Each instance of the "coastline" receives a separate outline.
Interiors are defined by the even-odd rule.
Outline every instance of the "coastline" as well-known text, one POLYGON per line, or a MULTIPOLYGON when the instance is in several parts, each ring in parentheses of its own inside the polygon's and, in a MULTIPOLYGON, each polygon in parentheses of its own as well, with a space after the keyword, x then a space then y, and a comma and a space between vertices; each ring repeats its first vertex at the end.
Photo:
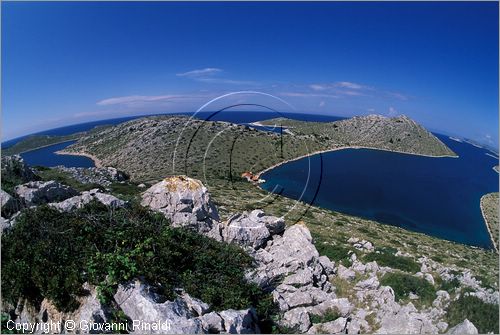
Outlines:
POLYGON ((450 155, 430 155, 415 153, 408 152, 396 150, 391 150, 387 149, 370 147, 362 146, 344 146, 340 147, 317 151, 291 159, 285 160, 269 167, 255 174, 258 178, 264 173, 275 168, 284 164, 304 158, 323 153, 331 152, 340 150, 353 149, 367 149, 398 153, 403 154, 413 155, 426 157, 437 158, 459 158, 458 154, 454 156, 450 155))
POLYGON ((23 151, 16 154, 17 155, 23 154, 26 153, 40 149, 48 147, 55 145, 64 143, 73 141, 77 141, 77 139, 68 139, 70 140, 65 140, 49 144, 44 145, 34 148, 26 150, 23 151))
POLYGON ((54 152, 55 154, 60 155, 66 155, 81 156, 86 157, 90 159, 94 162, 95 167, 99 168, 104 166, 103 165, 102 162, 96 157, 92 155, 87 153, 77 152, 72 152, 61 150, 54 152))
POLYGON ((486 194, 482 196, 480 200, 480 205, 481 213, 483 217, 487 230, 490 236, 491 241, 496 252, 499 253, 499 249, 498 249, 494 239, 493 234, 491 230, 490 225, 488 222, 488 220, 483 207, 483 198, 488 194, 486 194))

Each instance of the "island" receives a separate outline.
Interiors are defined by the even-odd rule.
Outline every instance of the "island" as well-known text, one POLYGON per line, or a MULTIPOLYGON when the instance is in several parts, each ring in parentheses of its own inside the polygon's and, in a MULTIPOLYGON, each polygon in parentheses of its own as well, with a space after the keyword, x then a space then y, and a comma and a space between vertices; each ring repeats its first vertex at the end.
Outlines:
POLYGON ((482 196, 480 201, 481 211, 483 216, 494 246, 496 251, 498 252, 499 244, 499 192, 493 192, 482 196))

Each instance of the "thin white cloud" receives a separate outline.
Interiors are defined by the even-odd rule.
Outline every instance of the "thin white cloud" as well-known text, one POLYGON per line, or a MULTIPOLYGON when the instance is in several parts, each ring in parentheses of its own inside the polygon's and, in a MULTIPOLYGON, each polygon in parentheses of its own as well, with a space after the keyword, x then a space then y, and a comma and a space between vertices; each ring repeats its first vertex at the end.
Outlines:
POLYGON ((391 116, 396 116, 398 112, 394 107, 390 106, 388 110, 388 111, 387 115, 393 117, 391 116))
POLYGON ((227 79, 221 78, 196 78, 197 81, 205 82, 210 83, 229 84, 230 85, 246 85, 251 86, 260 85, 260 83, 252 81, 238 80, 227 79))
POLYGON ((327 83, 317 83, 311 84, 310 83, 309 88, 316 91, 335 90, 341 89, 358 90, 371 90, 372 88, 368 86, 356 83, 345 81, 339 81, 341 82, 327 83))
POLYGON ((291 97, 310 97, 329 98, 339 98, 339 96, 338 95, 330 94, 317 93, 307 92, 280 92, 279 95, 291 97))
POLYGON ((376 88, 368 85, 346 81, 336 81, 338 82, 326 83, 317 83, 309 84, 308 88, 313 91, 334 94, 341 96, 378 96, 387 98, 391 98, 403 101, 409 100, 409 96, 398 92, 394 92, 376 88))
POLYGON ((398 92, 386 92, 388 96, 395 98, 399 100, 405 101, 409 99, 409 97, 408 96, 398 92))
POLYGON ((216 75, 223 72, 223 70, 219 68, 205 68, 203 69, 199 69, 177 74, 178 77, 183 77, 200 82, 216 84, 239 85, 252 86, 256 86, 261 84, 253 81, 241 80, 237 80, 225 78, 221 78, 216 75))
POLYGON ((334 83, 336 87, 352 89, 362 89, 369 88, 363 85, 351 82, 343 81, 341 82, 334 83))
POLYGON ((206 68, 202 69, 198 69, 176 74, 177 76, 181 77, 196 78, 209 76, 222 72, 223 70, 219 68, 206 68))
POLYGON ((325 101, 320 101, 319 106, 320 108, 325 106, 326 105, 325 101))
POLYGON ((178 95, 164 95, 152 96, 134 95, 130 95, 132 96, 115 97, 102 100, 95 103, 100 106, 118 105, 123 104, 129 104, 149 102, 153 102, 166 100, 178 98, 183 97, 178 95))

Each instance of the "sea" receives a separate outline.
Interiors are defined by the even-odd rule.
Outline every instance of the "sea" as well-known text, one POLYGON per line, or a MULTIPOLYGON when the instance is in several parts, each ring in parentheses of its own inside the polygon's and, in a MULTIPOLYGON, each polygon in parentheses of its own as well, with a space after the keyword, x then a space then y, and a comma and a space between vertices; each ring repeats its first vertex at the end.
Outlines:
POLYGON ((457 142, 442 135, 434 134, 457 154, 458 158, 447 157, 439 158, 368 149, 348 149, 328 152, 289 162, 268 171, 260 176, 267 181, 261 185, 264 189, 317 206, 352 215, 461 243, 489 249, 492 245, 480 208, 480 199, 483 194, 499 191, 499 175, 492 168, 499 163, 498 158, 489 151, 464 142, 457 142))
MULTIPOLYGON (((499 176, 492 168, 499 163, 497 154, 466 142, 460 142, 443 135, 434 134, 457 154, 458 158, 447 157, 436 158, 368 149, 347 149, 318 154, 283 164, 264 173, 261 177, 267 181, 260 186, 268 191, 328 209, 365 218, 465 244, 490 249, 492 245, 479 206, 481 196, 487 193, 499 191, 499 176)), ((321 122, 335 121, 343 118, 331 116, 291 113, 278 114, 266 112, 205 112, 196 114, 196 118, 237 123, 269 131, 282 131, 278 129, 254 126, 250 123, 276 117, 286 117, 299 120, 321 122)), ((95 165, 89 158, 70 155, 56 155, 55 152, 71 145, 75 141, 68 141, 23 153, 22 156, 29 165, 90 167, 95 165)), ((144 116, 137 116, 73 125, 37 133, 48 135, 66 135, 89 130, 100 125, 114 125, 144 116)), ((19 138, 2 143, 3 148, 12 145, 23 139, 19 138)))

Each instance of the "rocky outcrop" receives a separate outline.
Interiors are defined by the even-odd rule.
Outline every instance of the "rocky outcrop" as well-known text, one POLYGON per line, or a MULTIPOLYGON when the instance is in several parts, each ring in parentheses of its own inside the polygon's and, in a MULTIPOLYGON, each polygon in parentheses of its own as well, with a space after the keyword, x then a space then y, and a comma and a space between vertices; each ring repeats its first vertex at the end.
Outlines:
POLYGON ((210 235, 212 230, 217 230, 212 234, 220 239, 218 223, 220 220, 218 213, 205 186, 198 180, 182 176, 171 176, 147 189, 142 196, 141 204, 161 213, 165 215, 171 222, 174 227, 185 227, 196 230, 201 233, 210 235))
POLYGON ((68 212, 73 211, 80 208, 94 200, 95 200, 111 208, 118 208, 126 206, 126 202, 112 195, 100 192, 100 189, 95 189, 83 192, 79 195, 69 198, 61 202, 53 203, 48 204, 62 212, 68 212))
POLYGON ((335 268, 333 263, 325 256, 320 256, 313 243, 311 235, 305 224, 299 223, 286 229, 282 235, 274 234, 264 247, 254 251, 253 256, 258 266, 247 274, 248 279, 256 283, 264 289, 271 292, 274 300, 282 314, 280 325, 292 331, 307 332, 312 325, 310 315, 323 315, 329 311, 334 311, 343 317, 348 315, 352 311, 353 307, 347 299, 337 297, 333 291, 329 280, 334 274, 335 268))
POLYGON ((5 217, 8 217, 19 210, 20 208, 18 201, 6 192, 2 190, 0 190, 0 201, 1 215, 5 217))
POLYGON ((467 319, 466 318, 463 322, 449 329, 450 330, 446 333, 449 334, 478 334, 478 331, 474 324, 467 319))
POLYGON ((16 179, 22 182, 26 182, 38 180, 38 178, 31 168, 26 165, 22 157, 18 155, 11 156, 3 156, 1 159, 1 170, 2 178, 16 179))
POLYGON ((128 180, 129 178, 127 174, 113 167, 93 167, 89 168, 75 167, 71 167, 58 166, 54 168, 69 174, 70 174, 72 178, 83 184, 96 184, 104 186, 108 186, 115 182, 119 182, 128 180))
MULTIPOLYGON (((66 313, 58 311, 56 307, 48 299, 44 299, 38 307, 30 303, 25 299, 20 299, 19 303, 11 313, 15 315, 14 322, 20 324, 28 322, 33 325, 45 323, 60 324, 58 329, 56 325, 50 329, 51 333, 65 333, 69 332, 82 333, 109 333, 113 331, 105 331, 105 326, 111 322, 111 310, 99 301, 95 287, 85 283, 83 286, 84 295, 78 298, 80 304, 78 308, 72 312, 66 313), (66 328, 67 325, 71 324, 71 321, 76 321, 72 324, 77 328, 66 328), (67 320, 71 320, 69 324, 65 324, 67 320)), ((35 329, 36 334, 41 334, 44 328, 35 329)), ((125 323, 122 328, 125 329, 126 325, 125 323)))
POLYGON ((250 247, 254 249, 257 249, 263 246, 272 234, 281 234, 285 228, 285 223, 283 219, 271 216, 266 216, 262 210, 255 210, 249 213, 244 211, 242 214, 235 214, 229 218, 223 230, 223 240, 229 243, 235 243, 245 247, 250 247))
POLYGON ((55 181, 32 181, 15 187, 14 191, 16 195, 20 200, 24 206, 29 207, 53 202, 62 201, 68 198, 78 195, 78 192, 72 188, 55 181))
POLYGON ((145 323, 153 323, 159 320, 166 320, 165 324, 159 330, 130 329, 132 333, 137 333, 141 334, 148 333, 168 334, 221 332, 234 333, 260 333, 255 313, 252 309, 242 310, 228 310, 220 312, 209 312, 209 306, 201 301, 191 297, 185 293, 180 294, 175 300, 169 301, 155 292, 154 288, 136 279, 136 281, 119 286, 114 298, 120 309, 132 320, 140 320, 145 323))

